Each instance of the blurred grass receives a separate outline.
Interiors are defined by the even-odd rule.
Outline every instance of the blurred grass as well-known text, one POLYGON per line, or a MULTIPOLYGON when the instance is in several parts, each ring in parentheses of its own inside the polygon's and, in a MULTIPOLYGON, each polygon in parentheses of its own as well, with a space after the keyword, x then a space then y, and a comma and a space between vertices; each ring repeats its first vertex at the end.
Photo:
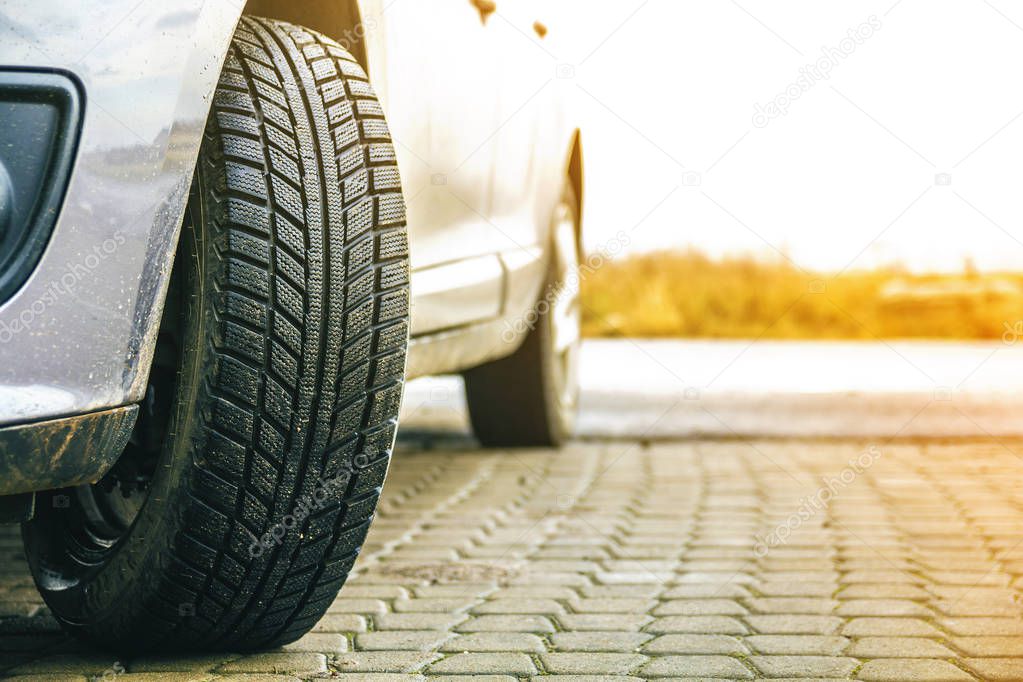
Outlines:
POLYGON ((767 261, 744 257, 715 260, 695 251, 672 251, 606 260, 598 267, 583 267, 581 286, 584 336, 820 339, 928 338, 935 339, 1000 339, 1008 325, 1023 334, 1023 292, 1023 274, 978 274, 967 266, 960 275, 918 275, 896 268, 868 271, 847 271, 839 276, 803 271, 784 260, 767 261))

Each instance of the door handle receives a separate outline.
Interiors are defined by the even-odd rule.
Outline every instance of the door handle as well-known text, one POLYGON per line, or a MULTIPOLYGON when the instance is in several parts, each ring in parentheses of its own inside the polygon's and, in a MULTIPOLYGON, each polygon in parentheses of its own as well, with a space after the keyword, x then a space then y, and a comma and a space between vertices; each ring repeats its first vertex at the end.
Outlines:
POLYGON ((493 0, 469 0, 479 13, 481 22, 484 26, 490 15, 496 11, 496 2, 493 0))

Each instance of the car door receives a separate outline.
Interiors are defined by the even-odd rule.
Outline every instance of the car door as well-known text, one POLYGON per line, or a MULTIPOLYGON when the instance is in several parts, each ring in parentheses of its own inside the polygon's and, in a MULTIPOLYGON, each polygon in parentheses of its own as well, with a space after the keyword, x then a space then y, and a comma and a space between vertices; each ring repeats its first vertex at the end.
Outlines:
POLYGON ((498 100, 500 126, 494 140, 492 220, 502 228, 493 247, 500 253, 507 275, 505 309, 512 311, 526 310, 535 302, 539 285, 544 279, 550 220, 561 190, 559 175, 563 152, 559 147, 560 111, 560 90, 572 74, 571 68, 560 63, 548 34, 552 29, 544 17, 546 3, 535 0, 497 0, 495 27, 500 46, 497 56, 500 74, 498 100))
POLYGON ((492 141, 499 124, 498 95, 498 45, 493 38, 493 18, 471 0, 371 0, 363 4, 366 40, 371 76, 387 114, 405 189, 412 260, 412 336, 453 328, 496 317, 501 312, 504 272, 495 249, 501 229, 490 220, 495 146, 492 141))

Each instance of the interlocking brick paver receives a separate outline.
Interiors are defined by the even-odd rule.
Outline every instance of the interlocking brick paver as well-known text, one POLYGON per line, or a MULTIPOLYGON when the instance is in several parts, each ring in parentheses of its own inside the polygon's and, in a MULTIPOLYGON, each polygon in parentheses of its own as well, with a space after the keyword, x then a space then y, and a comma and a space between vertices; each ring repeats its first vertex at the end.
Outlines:
POLYGON ((434 663, 430 667, 430 673, 477 674, 504 674, 518 676, 526 676, 534 674, 537 670, 532 660, 528 655, 520 653, 461 653, 452 655, 434 663))
POLYGON ((557 616, 556 620, 564 630, 573 631, 638 631, 645 625, 654 619, 646 614, 563 614, 557 616))
POLYGON ((850 642, 846 637, 806 635, 755 635, 745 639, 746 644, 759 654, 836 656, 840 654, 847 648, 850 642))
POLYGON ((346 638, 342 635, 338 634, 310 632, 298 640, 289 644, 284 646, 282 650, 288 652, 306 652, 339 653, 346 650, 348 643, 346 638))
POLYGON ((355 636, 355 646, 357 650, 408 651, 426 651, 437 648, 445 641, 453 636, 450 632, 439 631, 391 630, 361 633, 355 636))
POLYGON ((654 600, 644 599, 614 598, 596 599, 579 599, 568 602, 573 612, 580 613, 646 613, 658 603, 654 600))
POLYGON ((797 581, 790 582, 765 582, 757 587, 757 591, 762 595, 772 597, 831 597, 839 587, 833 582, 797 581))
POLYGON ((643 628, 647 632, 659 634, 676 633, 700 633, 723 634, 746 634, 747 628, 735 618, 723 616, 670 616, 657 619, 643 628))
POLYGON ((913 618, 886 618, 864 617, 852 619, 842 627, 841 634, 852 637, 861 636, 891 636, 914 637, 941 637, 942 633, 934 626, 922 620, 913 618))
POLYGON ((652 637, 652 635, 640 633, 616 632, 561 632, 553 634, 550 638, 555 650, 567 652, 633 652, 652 637))
POLYGON ((492 599, 560 599, 565 600, 578 598, 577 591, 569 587, 553 585, 536 585, 534 586, 514 586, 499 588, 487 596, 492 599))
POLYGON ((929 573, 929 577, 935 582, 952 585, 961 585, 965 586, 982 585, 1007 585, 1010 581, 1009 577, 1002 574, 989 572, 982 567, 979 571, 934 571, 929 573))
POLYGON ((765 676, 775 678, 784 677, 843 678, 848 676, 859 664, 856 659, 845 657, 817 656, 791 656, 787 655, 767 656, 758 655, 750 657, 750 662, 765 676))
POLYGON ((474 598, 418 598, 397 600, 393 601, 393 611, 399 613, 453 613, 468 609, 474 604, 474 598))
POLYGON ((415 597, 426 598, 467 598, 471 596, 481 597, 492 594, 496 589, 496 585, 489 583, 456 583, 454 584, 436 584, 416 586, 410 590, 415 597))
POLYGON ((618 584, 614 585, 596 584, 589 584, 578 587, 578 591, 584 598, 605 599, 632 598, 637 599, 651 599, 659 595, 664 589, 663 585, 649 584, 618 584))
POLYGON ((915 637, 866 637, 856 641, 847 651, 848 655, 860 658, 952 658, 956 655, 945 646, 933 640, 915 637))
POLYGON ((445 642, 439 649, 443 652, 478 652, 482 653, 497 652, 516 652, 541 653, 547 650, 543 641, 537 635, 525 633, 501 632, 481 632, 479 633, 459 635, 445 642))
POLYGON ((602 653, 549 653, 540 655, 541 663, 547 671, 554 674, 593 675, 617 675, 631 672, 647 660, 647 656, 636 654, 602 653))
POLYGON ((750 596, 749 589, 742 585, 732 584, 717 585, 713 584, 688 584, 672 586, 660 596, 664 599, 687 599, 710 598, 733 598, 750 596))
MULTIPOLYGON (((210 673, 122 673, 117 675, 117 679, 126 682, 208 682, 214 679, 214 675, 210 673)), ((299 678, 291 676, 283 676, 271 675, 279 682, 282 678, 286 680, 299 680, 299 678)), ((260 674, 259 677, 267 677, 260 674)))
POLYGON ((472 608, 470 613, 477 614, 528 614, 551 615, 562 613, 564 609, 558 602, 551 599, 519 599, 509 598, 489 600, 472 608))
POLYGON ((689 600, 679 599, 662 602, 652 613, 657 616, 678 615, 741 615, 747 613, 746 609, 735 601, 720 599, 695 599, 689 600))
POLYGON ((991 598, 975 599, 971 594, 961 599, 949 600, 940 599, 931 603, 934 609, 942 613, 946 616, 1001 616, 1011 618, 1017 618, 1020 614, 1020 607, 1010 599, 1000 598, 991 598))
POLYGON ((614 572, 598 572, 594 574, 594 579, 598 582, 602 584, 612 585, 617 584, 655 584, 662 585, 668 583, 674 577, 672 572, 668 571, 640 571, 628 572, 624 571, 614 572))
POLYGON ((16 674, 83 674, 90 676, 102 675, 108 671, 124 670, 124 663, 120 662, 116 657, 107 655, 56 655, 39 659, 32 662, 19 665, 9 672, 16 674))
POLYGON ((372 617, 374 625, 377 630, 438 630, 449 629, 466 620, 467 616, 463 614, 425 613, 389 613, 372 617))
POLYGON ((664 656, 653 659, 640 670, 639 675, 648 678, 709 678, 750 679, 754 677, 753 673, 737 659, 725 656, 664 656))
POLYGON ((1017 592, 1009 588, 973 586, 945 585, 936 585, 930 584, 925 587, 927 592, 943 599, 956 600, 970 597, 980 599, 985 598, 1003 600, 1007 603, 1014 602, 1017 592))
POLYGON ((330 678, 334 680, 346 680, 349 682, 423 682, 427 679, 424 675, 418 674, 390 673, 333 673, 330 678))
POLYGON ((250 673, 285 673, 310 674, 326 672, 326 657, 323 653, 268 653, 249 655, 224 664, 218 670, 225 672, 250 673))
POLYGON ((542 633, 553 632, 554 628, 550 620, 542 616, 516 615, 484 615, 472 618, 460 624, 454 629, 458 632, 519 632, 542 633))
POLYGON ((361 672, 402 673, 419 672, 429 663, 440 657, 436 654, 419 652, 391 651, 355 651, 340 655, 334 662, 334 667, 341 672, 361 672))
POLYGON ((858 679, 874 682, 902 682, 908 680, 915 682, 957 682, 961 680, 973 680, 970 675, 947 661, 928 659, 879 659, 866 662, 859 671, 857 675, 858 679))
POLYGON ((1018 657, 1023 659, 1023 637, 997 636, 987 637, 953 637, 950 644, 965 655, 971 657, 1018 657))
POLYGON ((984 680, 993 680, 1016 681, 1023 680, 1023 658, 965 658, 962 663, 984 680))
MULTIPOLYGON (((388 600, 409 598, 409 590, 397 585, 364 584, 357 582, 353 582, 345 587, 345 595, 349 598, 366 598, 388 600)), ((416 590, 417 596, 427 596, 425 595, 420 595, 416 590)))
POLYGON ((642 652, 656 654, 697 654, 710 655, 745 654, 749 652, 744 644, 737 638, 725 635, 685 634, 675 634, 673 635, 662 635, 642 647, 642 652))
POLYGON ((922 604, 907 600, 885 599, 856 599, 842 602, 836 611, 836 615, 849 617, 856 616, 901 616, 928 617, 932 615, 932 611, 922 604))
POLYGON ((837 632, 843 623, 841 618, 827 616, 787 615, 773 615, 769 616, 747 616, 745 620, 755 632, 765 634, 810 634, 827 635, 837 632))
POLYGON ((211 671, 228 662, 241 657, 237 655, 211 654, 212 655, 190 656, 153 655, 134 658, 128 663, 127 670, 134 673, 153 672, 204 672, 211 671))
POLYGON ((1023 520, 1023 488, 1017 485, 1019 461, 1001 445, 893 443, 883 446, 884 456, 764 557, 755 554, 752 540, 789 519, 809 493, 778 468, 811 485, 842 470, 861 449, 857 443, 770 441, 748 445, 726 442, 655 443, 640 447, 574 444, 561 451, 480 452, 464 448, 398 452, 366 547, 345 589, 310 635, 280 649, 264 653, 142 656, 120 660, 66 639, 32 587, 14 529, 1 529, 0 585, 0 673, 36 680, 86 680, 110 673, 118 680, 279 682, 323 676, 354 682, 481 680, 485 682, 595 682, 610 679, 857 679, 869 681, 1023 680, 1023 549, 1015 550, 1023 520))
POLYGON ((584 585, 589 583, 589 579, 585 574, 575 573, 553 572, 538 572, 529 574, 519 578, 514 578, 508 581, 508 585, 520 585, 524 584, 535 585, 578 586, 584 585))
POLYGON ((327 614, 318 622, 314 629, 314 632, 337 633, 341 632, 361 632, 367 629, 366 619, 362 616, 349 614, 327 614))
POLYGON ((328 613, 361 614, 361 615, 374 614, 381 614, 387 612, 387 606, 382 600, 376 599, 360 599, 354 598, 340 597, 328 608, 328 613))
POLYGON ((981 636, 988 635, 1023 636, 1023 619, 1015 618, 945 618, 938 621, 944 628, 956 635, 976 635, 981 636))
POLYGON ((823 615, 832 613, 839 605, 838 601, 830 599, 804 598, 788 598, 777 597, 769 598, 746 599, 746 603, 753 612, 761 614, 798 614, 823 615))
POLYGON ((916 585, 906 584, 883 584, 862 583, 852 585, 843 589, 838 593, 837 598, 844 600, 857 599, 925 599, 929 596, 926 591, 916 585))

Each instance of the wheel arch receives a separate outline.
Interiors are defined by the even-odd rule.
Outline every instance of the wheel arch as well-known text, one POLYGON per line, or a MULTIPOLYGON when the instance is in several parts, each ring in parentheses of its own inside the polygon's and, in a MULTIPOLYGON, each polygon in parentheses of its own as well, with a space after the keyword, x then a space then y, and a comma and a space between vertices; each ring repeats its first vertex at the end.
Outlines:
POLYGON ((363 39, 365 27, 358 0, 335 0, 331 2, 316 2, 288 0, 246 0, 245 13, 277 19, 296 24, 319 32, 336 41, 349 51, 368 73, 369 67, 365 43, 363 39))

